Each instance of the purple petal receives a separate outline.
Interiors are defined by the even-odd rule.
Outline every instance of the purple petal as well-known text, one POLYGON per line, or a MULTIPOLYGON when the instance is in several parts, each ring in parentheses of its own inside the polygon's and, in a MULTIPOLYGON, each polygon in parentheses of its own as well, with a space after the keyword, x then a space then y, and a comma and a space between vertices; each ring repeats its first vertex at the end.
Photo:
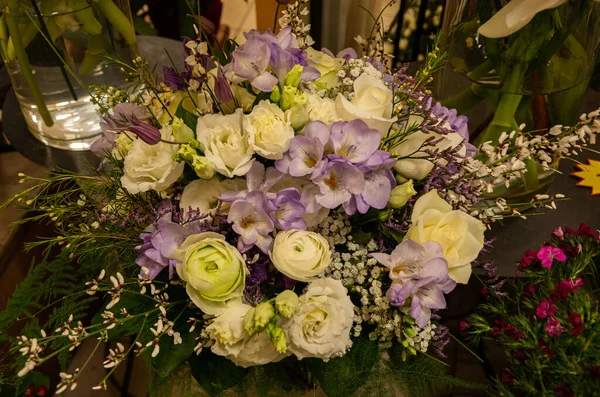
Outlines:
POLYGON ((253 79, 251 85, 256 88, 264 92, 271 92, 274 86, 278 84, 278 79, 269 73, 268 72, 264 72, 257 77, 253 79))
POLYGON ((159 130, 155 127, 145 123, 142 123, 128 127, 128 130, 138 136, 141 140, 150 145, 155 145, 161 141, 161 134, 159 130))

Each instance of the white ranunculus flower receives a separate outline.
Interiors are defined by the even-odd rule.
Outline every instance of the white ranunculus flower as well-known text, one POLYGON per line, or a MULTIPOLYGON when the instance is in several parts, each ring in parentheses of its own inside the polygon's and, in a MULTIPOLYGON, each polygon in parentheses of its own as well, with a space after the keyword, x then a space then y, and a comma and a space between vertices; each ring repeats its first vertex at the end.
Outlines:
MULTIPOLYGON (((190 208, 193 210, 198 210, 203 214, 214 214, 219 202, 218 196, 227 191, 236 191, 243 190, 246 185, 245 179, 240 178, 220 180, 216 177, 208 180, 202 179, 193 181, 184 188, 180 203, 180 207, 185 214, 190 208)), ((227 212, 231 204, 222 202, 220 208, 221 211, 227 212)))
POLYGON ((236 109, 235 113, 228 115, 209 114, 199 117, 196 131, 197 139, 201 145, 206 157, 213 163, 216 171, 228 177, 241 176, 245 175, 251 167, 254 160, 252 156, 254 152, 249 142, 248 132, 243 129, 243 119, 244 117, 242 109, 236 109))
POLYGON ((489 38, 500 38, 509 36, 522 28, 530 22, 534 18, 537 13, 548 9, 555 8, 565 3, 568 0, 511 0, 495 14, 485 23, 479 27, 478 32, 482 35, 489 38))
POLYGON ((448 263, 448 272, 450 277, 458 283, 466 284, 471 274, 471 262, 476 259, 484 244, 484 235, 485 227, 481 221, 460 210, 453 210, 450 204, 438 196, 437 190, 432 190, 419 198, 415 203, 411 219, 412 224, 407 232, 406 237, 420 244, 430 241, 434 241, 442 245, 444 257, 448 263))
POLYGON ((331 253, 329 244, 325 238, 318 233, 302 230, 291 229, 279 232, 274 240, 273 249, 270 253, 271 260, 276 268, 281 272, 292 279, 305 282, 313 279, 318 275, 322 273, 331 262, 331 253))
POLYGON ((337 112, 342 119, 346 121, 351 121, 355 119, 362 119, 370 128, 377 129, 383 136, 387 135, 388 131, 392 124, 396 121, 396 117, 392 118, 393 104, 393 92, 386 86, 382 80, 367 74, 363 74, 354 81, 354 96, 352 101, 348 101, 342 94, 338 94, 336 100, 336 108, 337 112))
MULTIPOLYGON (((441 151, 449 148, 453 148, 461 144, 463 140, 459 133, 451 133, 444 135, 433 133, 424 133, 420 131, 416 131, 406 137, 404 141, 390 150, 392 154, 397 160, 394 169, 405 181, 409 179, 418 180, 424 179, 433 170, 434 164, 428 159, 432 157, 425 151, 430 150, 436 150, 441 151), (424 145, 425 141, 432 138, 438 144, 432 145, 428 144, 424 145), (408 158, 400 158, 405 156, 411 156, 408 158)), ((464 146, 458 152, 463 155, 466 155, 466 147, 464 146)), ((438 160, 442 165, 444 160, 438 160)))
MULTIPOLYGON (((135 194, 151 190, 162 191, 169 187, 182 175, 184 168, 184 162, 174 162, 173 156, 179 149, 179 145, 175 145, 161 142, 151 146, 140 139, 134 139, 130 149, 124 159, 124 174, 121 179, 122 186, 130 193, 135 194)), ((168 140, 172 140, 172 132, 170 126, 165 126, 160 130, 162 139, 168 140)))
POLYGON ((351 347, 350 333, 354 315, 354 306, 348 295, 346 288, 342 285, 341 281, 329 278, 323 278, 314 281, 309 285, 306 291, 300 298, 299 306, 291 318, 282 320, 282 327, 287 336, 288 349, 300 359, 314 357, 327 361, 332 357, 343 355, 347 348, 351 347))
POLYGON ((244 117, 244 128, 249 134, 250 145, 252 145, 255 152, 265 158, 273 160, 281 159, 284 153, 289 149, 290 143, 294 135, 294 130, 291 125, 290 121, 286 119, 284 112, 276 105, 268 101, 264 100, 254 107, 250 114, 244 117))
POLYGON ((320 72, 321 76, 316 80, 314 82, 318 89, 330 89, 336 87, 339 81, 337 74, 345 61, 344 59, 331 57, 323 52, 315 50, 311 47, 306 49, 308 57, 308 61, 309 65, 315 67, 320 72))

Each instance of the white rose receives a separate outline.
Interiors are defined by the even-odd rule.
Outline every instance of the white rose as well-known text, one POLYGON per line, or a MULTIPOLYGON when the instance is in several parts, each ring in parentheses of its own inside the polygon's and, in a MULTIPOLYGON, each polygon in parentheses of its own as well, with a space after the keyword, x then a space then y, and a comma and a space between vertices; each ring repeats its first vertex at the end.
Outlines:
POLYGON ((412 224, 407 232, 406 237, 415 241, 420 244, 430 241, 434 241, 442 245, 444 257, 448 263, 449 276, 458 283, 466 284, 471 274, 471 262, 476 259, 484 244, 484 235, 485 227, 481 221, 459 210, 453 210, 450 204, 438 196, 437 190, 433 190, 420 197, 415 203, 411 219, 412 224))
POLYGON ((263 100, 255 107, 250 114, 244 117, 244 129, 248 131, 250 142, 255 152, 265 158, 273 160, 281 159, 284 153, 289 149, 290 143, 294 135, 294 130, 289 121, 287 121, 284 113, 278 106, 267 101, 263 100))
POLYGON ((322 273, 331 262, 331 253, 329 244, 325 238, 318 233, 302 230, 291 229, 279 232, 274 240, 273 249, 270 253, 271 260, 276 268, 281 272, 292 279, 305 282, 313 279, 318 275, 322 273))
MULTIPOLYGON (((121 179, 122 186, 130 193, 135 194, 151 190, 162 191, 169 187, 182 175, 184 168, 184 162, 174 162, 173 155, 179 151, 179 145, 175 145, 161 142, 151 146, 140 139, 134 139, 130 149, 124 160, 124 174, 121 179)), ((164 126, 160 131, 163 139, 168 140, 172 140, 171 126, 164 126)))
POLYGON ((206 328, 208 333, 215 342, 211 349, 213 353, 226 357, 237 365, 245 368, 252 366, 265 364, 279 361, 290 354, 282 354, 277 351, 274 345, 265 332, 260 332, 250 336, 244 329, 244 318, 247 312, 253 308, 249 305, 240 302, 231 306, 221 314, 214 319, 213 323, 206 328))
POLYGON ((327 98, 322 98, 315 94, 308 94, 308 118, 311 122, 316 120, 324 122, 326 125, 330 125, 335 122, 342 120, 338 114, 336 107, 336 103, 333 99, 327 98))
POLYGON ((252 156, 254 151, 249 143, 249 137, 247 132, 242 127, 243 109, 236 109, 235 113, 228 115, 209 114, 198 118, 197 127, 197 139, 201 144, 206 156, 214 165, 216 171, 228 177, 239 176, 245 175, 249 170, 254 160, 252 156))
MULTIPOLYGON (((180 203, 181 210, 185 213, 191 208, 193 210, 199 210, 201 214, 214 214, 219 202, 218 196, 226 191, 238 191, 244 189, 246 185, 245 179, 240 178, 220 180, 217 177, 207 180, 202 179, 193 181, 184 188, 180 203)), ((222 202, 220 209, 226 213, 231 204, 222 202)))
POLYGON ((351 121, 355 119, 361 119, 371 128, 376 129, 381 132, 382 136, 386 136, 391 125, 396 121, 396 117, 392 118, 393 98, 393 94, 381 79, 365 74, 363 74, 354 81, 354 96, 352 101, 348 101, 342 94, 338 94, 336 101, 336 108, 339 115, 344 121, 351 121))
POLYGON ((344 63, 344 59, 332 57, 320 51, 315 50, 311 47, 306 49, 308 57, 308 61, 309 65, 315 67, 322 75, 316 80, 314 82, 318 89, 330 89, 336 87, 339 81, 337 74, 339 70, 344 63))
MULTIPOLYGON (((430 150, 434 150, 441 151, 458 146, 464 141, 459 133, 451 133, 444 135, 436 133, 424 133, 420 131, 416 131, 406 137, 404 141, 390 150, 394 157, 399 157, 394 167, 394 169, 403 180, 413 179, 414 180, 422 180, 430 173, 435 165, 428 159, 432 156, 425 151, 430 150), (437 143, 434 145, 424 144, 427 139, 433 139, 437 143), (405 156, 411 156, 408 158, 400 158, 405 156)), ((466 154, 466 147, 463 145, 459 152, 462 156, 466 154)), ((444 165, 446 161, 439 159, 440 164, 444 165)))
POLYGON ((288 349, 300 359, 308 357, 317 357, 326 361, 335 356, 341 356, 351 346, 350 335, 354 314, 354 306, 349 297, 346 288, 342 285, 341 281, 328 278, 314 280, 308 287, 305 293, 300 298, 299 307, 291 318, 282 320, 282 327, 286 334, 288 345, 288 349))

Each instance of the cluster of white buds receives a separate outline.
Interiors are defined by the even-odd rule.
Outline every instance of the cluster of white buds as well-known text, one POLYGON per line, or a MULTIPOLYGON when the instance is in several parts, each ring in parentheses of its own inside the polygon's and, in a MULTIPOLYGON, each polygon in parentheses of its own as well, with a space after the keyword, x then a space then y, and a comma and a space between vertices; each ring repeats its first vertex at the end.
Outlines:
POLYGON ((99 283, 104 277, 106 273, 104 269, 103 269, 97 278, 87 282, 84 284, 88 287, 86 291, 87 295, 95 295, 99 287, 99 283))
MULTIPOLYGON (((28 338, 24 335, 22 335, 17 337, 18 345, 20 346, 19 351, 22 356, 28 356, 24 367, 18 372, 18 376, 21 377, 25 375, 30 371, 34 369, 40 359, 40 355, 44 348, 44 343, 38 343, 38 338, 28 338)), ((41 332, 42 338, 46 338, 46 333, 42 330, 41 332)))
POLYGON ((157 295, 161 290, 157 289, 152 279, 149 278, 149 271, 147 267, 142 267, 142 271, 138 275, 138 279, 137 281, 139 286, 141 287, 140 292, 142 294, 146 294, 147 290, 147 286, 149 286, 151 295, 157 295))
POLYGON ((173 338, 173 344, 177 345, 182 343, 182 339, 180 333, 173 330, 174 323, 166 318, 166 317, 159 317, 154 325, 154 328, 150 328, 150 330, 154 336, 154 338, 146 344, 146 349, 154 345, 151 355, 152 357, 156 357, 160 351, 160 347, 159 340, 163 335, 167 335, 173 338))
POLYGON ((123 361, 126 356, 126 351, 124 345, 120 343, 116 343, 117 347, 114 349, 109 349, 109 353, 104 362, 103 363, 104 368, 108 369, 114 367, 118 365, 123 361))
POLYGON ((298 0, 298 1, 288 4, 282 13, 282 16, 279 20, 280 29, 290 26, 292 30, 292 33, 297 40, 299 48, 305 49, 314 44, 314 41, 309 34, 312 25, 304 23, 303 17, 306 17, 309 13, 307 4, 310 0, 298 0))
POLYGON ((113 289, 107 293, 111 296, 111 300, 106 307, 107 311, 108 310, 115 306, 119 301, 124 291, 125 280, 121 273, 117 272, 116 276, 111 276, 110 279, 113 285, 113 289))
POLYGON ((79 367, 72 373, 61 372, 59 375, 60 380, 57 385, 56 394, 60 394, 67 390, 68 387, 72 392, 77 386, 77 378, 79 374, 79 367))
POLYGON ((74 319, 72 313, 68 319, 64 324, 64 325, 56 329, 55 332, 59 333, 63 336, 67 337, 71 343, 68 351, 71 351, 78 347, 87 336, 87 332, 81 321, 77 321, 74 325, 74 319))
MULTIPOLYGON (((189 50, 190 54, 185 60, 186 64, 192 67, 192 76, 199 79, 206 80, 207 72, 203 65, 203 60, 208 54, 208 45, 205 41, 193 40, 189 40, 185 45, 188 50, 189 50)), ((200 85, 199 80, 194 79, 190 79, 189 84, 190 88, 195 91, 199 89, 200 85)))

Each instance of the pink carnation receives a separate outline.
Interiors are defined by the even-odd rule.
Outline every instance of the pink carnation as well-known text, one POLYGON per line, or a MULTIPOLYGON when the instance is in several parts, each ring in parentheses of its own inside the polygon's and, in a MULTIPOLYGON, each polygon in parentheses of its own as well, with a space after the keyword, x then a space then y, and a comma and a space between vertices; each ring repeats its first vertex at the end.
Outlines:
POLYGON ((562 327, 560 323, 560 320, 553 317, 549 317, 547 321, 547 323, 545 329, 547 333, 550 337, 557 338, 561 335, 562 331, 562 327))
POLYGON ((566 260, 566 256, 563 250, 559 248, 547 245, 549 246, 544 246, 537 252, 536 256, 541 262, 542 267, 548 269, 552 267, 553 261, 555 259, 562 262, 566 260))

